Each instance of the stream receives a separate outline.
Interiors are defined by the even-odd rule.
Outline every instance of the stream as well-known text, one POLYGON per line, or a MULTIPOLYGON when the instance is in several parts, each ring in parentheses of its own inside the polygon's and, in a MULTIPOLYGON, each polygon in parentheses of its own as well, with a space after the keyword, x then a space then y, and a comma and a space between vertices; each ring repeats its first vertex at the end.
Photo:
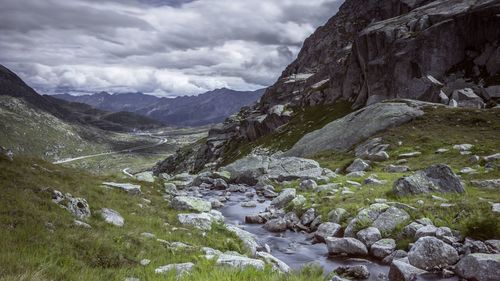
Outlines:
MULTIPOLYGON (((268 231, 260 224, 249 224, 245 223, 245 216, 259 213, 264 211, 270 204, 269 199, 262 203, 257 202, 257 206, 253 208, 242 207, 241 203, 249 200, 244 194, 233 192, 223 208, 220 210, 224 216, 227 224, 235 225, 255 235, 262 245, 266 244, 270 247, 272 255, 286 263, 294 270, 299 270, 309 263, 315 263, 321 265, 327 275, 339 266, 354 265, 366 265, 370 272, 370 276, 368 280, 388 280, 389 266, 381 263, 375 260, 367 259, 336 257, 329 257, 326 245, 322 243, 316 243, 305 234, 288 230, 281 233, 273 233, 268 231)), ((434 274, 430 274, 425 276, 419 276, 418 280, 444 280, 455 281, 459 279, 455 277, 444 279, 434 274)))

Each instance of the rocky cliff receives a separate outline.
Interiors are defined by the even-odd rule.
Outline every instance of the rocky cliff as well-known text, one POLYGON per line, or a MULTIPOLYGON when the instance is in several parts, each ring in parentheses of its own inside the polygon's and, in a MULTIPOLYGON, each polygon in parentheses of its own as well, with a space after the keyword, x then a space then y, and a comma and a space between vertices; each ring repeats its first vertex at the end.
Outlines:
POLYGON ((170 158, 157 167, 157 171, 201 170, 207 163, 216 162, 228 148, 241 140, 254 141, 274 131, 294 118, 294 109, 335 103, 341 100, 350 101, 354 110, 387 99, 402 98, 444 103, 445 105, 481 108, 495 104, 500 95, 500 29, 500 0, 368 0, 348 0, 341 7, 338 13, 306 40, 296 60, 286 68, 276 83, 268 89, 258 104, 251 108, 246 108, 230 118, 222 125, 212 130, 207 141, 170 158))

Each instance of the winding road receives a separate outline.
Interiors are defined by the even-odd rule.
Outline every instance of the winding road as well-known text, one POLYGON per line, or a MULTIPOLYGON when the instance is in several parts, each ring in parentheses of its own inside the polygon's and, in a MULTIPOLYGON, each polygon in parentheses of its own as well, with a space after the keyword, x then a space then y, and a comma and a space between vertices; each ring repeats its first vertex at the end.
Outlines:
POLYGON ((76 161, 84 159, 92 158, 101 156, 117 154, 122 153, 131 152, 146 149, 156 147, 161 145, 167 142, 167 139, 163 137, 154 136, 152 135, 148 135, 152 138, 159 139, 159 140, 156 144, 144 145, 116 151, 102 153, 90 155, 81 156, 73 158, 69 158, 53 162, 53 164, 62 164, 76 161))

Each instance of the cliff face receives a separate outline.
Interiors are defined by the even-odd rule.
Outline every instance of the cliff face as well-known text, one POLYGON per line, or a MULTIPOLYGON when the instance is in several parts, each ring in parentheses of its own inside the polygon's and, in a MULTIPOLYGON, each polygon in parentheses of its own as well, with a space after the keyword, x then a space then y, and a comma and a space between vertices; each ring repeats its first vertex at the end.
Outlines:
POLYGON ((472 104, 482 106, 500 93, 500 36, 500 0, 347 0, 341 7, 338 13, 306 40, 298 58, 286 68, 277 82, 266 91, 259 104, 241 111, 238 115, 228 119, 224 124, 212 130, 206 143, 200 144, 197 150, 185 153, 179 166, 170 163, 179 163, 179 154, 158 166, 158 171, 176 172, 178 166, 190 170, 198 170, 208 163, 217 161, 227 147, 242 139, 252 141, 272 132, 293 118, 293 108, 299 107, 303 108, 320 104, 332 104, 339 100, 349 100, 355 109, 387 99, 404 98, 456 104, 460 95, 477 100, 472 104))

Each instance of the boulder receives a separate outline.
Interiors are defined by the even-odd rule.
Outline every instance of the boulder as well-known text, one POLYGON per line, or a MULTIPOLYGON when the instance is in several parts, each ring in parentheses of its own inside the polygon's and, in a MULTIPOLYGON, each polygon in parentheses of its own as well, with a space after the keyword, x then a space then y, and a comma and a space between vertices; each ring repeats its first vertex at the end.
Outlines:
POLYGON ((313 190, 317 188, 317 184, 314 180, 308 179, 303 181, 302 181, 299 186, 301 190, 309 191, 313 190))
POLYGON ((378 228, 372 227, 368 227, 357 232, 356 237, 362 242, 369 248, 376 242, 380 240, 382 237, 380 232, 378 228))
POLYGON ((436 164, 422 171, 419 171, 412 175, 398 179, 394 184, 393 191, 397 196, 435 192, 452 192, 463 193, 465 190, 457 175, 452 171, 450 167, 444 164, 436 164))
POLYGON ((380 260, 381 260, 388 256, 393 252, 395 251, 396 247, 396 243, 394 239, 381 239, 373 244, 370 248, 370 254, 374 257, 380 260))
POLYGON ((252 267, 258 270, 264 270, 265 266, 264 261, 250 258, 238 255, 235 255, 227 253, 224 253, 216 256, 211 256, 209 255, 205 256, 209 259, 216 258, 216 264, 220 266, 227 266, 243 270, 252 267))
POLYGON ((497 281, 500 275, 500 254, 488 254, 475 253, 466 256, 462 258, 456 266, 455 269, 456 274, 463 278, 468 280, 483 281, 497 281))
POLYGON ((259 215, 247 215, 249 216, 245 216, 245 223, 252 224, 263 224, 267 221, 261 216, 259 215))
POLYGON ((485 105, 483 100, 477 95, 474 92, 471 88, 466 88, 462 89, 453 91, 452 98, 452 99, 456 101, 458 107, 473 108, 479 109, 484 108, 485 105))
POLYGON ((256 253, 261 247, 257 242, 257 239, 255 235, 249 232, 235 226, 231 225, 226 225, 226 229, 234 234, 239 237, 245 247, 246 250, 251 253, 253 257, 256 253))
POLYGON ((277 219, 272 219, 266 222, 264 226, 265 229, 271 232, 281 232, 286 231, 287 227, 287 222, 282 218, 275 218, 277 219))
POLYGON ((134 175, 134 176, 138 181, 142 181, 146 182, 153 183, 155 182, 155 178, 153 172, 151 171, 146 171, 134 175))
POLYGON ((370 164, 359 158, 357 158, 346 168, 346 172, 350 173, 357 172, 361 172, 365 171, 370 168, 370 164))
POLYGON ((366 265, 353 265, 351 266, 342 266, 338 267, 333 271, 337 274, 343 277, 350 278, 348 279, 361 280, 368 279, 370 275, 370 273, 366 265))
POLYGON ((119 189, 124 191, 130 194, 140 194, 141 192, 141 186, 128 183, 123 183, 107 182, 103 182, 103 185, 119 189))
POLYGON ((74 198, 70 193, 66 194, 66 195, 59 191, 55 190, 52 193, 52 201, 57 204, 62 208, 67 210, 69 212, 74 216, 80 219, 85 219, 91 216, 91 211, 89 205, 86 200, 87 199, 81 198, 74 198))
POLYGON ((415 118, 424 114, 424 112, 416 106, 402 102, 388 102, 386 103, 377 103, 368 106, 330 123, 318 130, 307 134, 298 141, 289 151, 284 154, 288 156, 302 156, 315 155, 322 151, 332 150, 339 151, 347 151, 355 145, 388 128, 400 125, 410 121, 415 118))
POLYGON ((271 205, 276 207, 277 208, 282 208, 284 207, 293 200, 296 196, 296 190, 292 188, 286 188, 288 189, 284 189, 277 197, 272 200, 271 205))
POLYGON ((490 180, 472 180, 471 183, 473 186, 484 189, 492 189, 490 190, 500 189, 500 179, 492 179, 490 180))
POLYGON ((434 237, 422 237, 416 241, 410 250, 408 254, 408 259, 410 264, 421 269, 428 270, 432 270, 436 268, 443 268, 455 264, 459 259, 458 253, 453 247, 434 237))
POLYGON ((102 208, 100 212, 101 217, 108 223, 116 226, 121 227, 124 225, 124 219, 117 211, 107 208, 102 208))
POLYGON ((436 236, 436 232, 438 229, 438 228, 432 225, 427 225, 417 229, 415 233, 414 238, 417 239, 424 237, 432 236, 436 236))
POLYGON ((424 227, 424 225, 416 222, 413 222, 408 225, 404 227, 402 231, 402 235, 406 238, 411 238, 413 239, 415 237, 417 230, 423 227, 424 227))
POLYGON ((156 274, 165 274, 171 271, 175 271, 177 275, 177 276, 181 276, 190 272, 194 266, 194 264, 189 262, 189 263, 170 264, 156 268, 155 271, 156 274))
POLYGON ((213 222, 217 222, 217 221, 221 222, 215 216, 210 214, 211 213, 201 213, 199 214, 178 214, 177 218, 182 225, 186 225, 194 227, 201 230, 210 230, 213 222))
POLYGON ((307 201, 307 199, 302 195, 298 195, 290 202, 288 206, 292 208, 294 210, 302 209, 305 205, 307 201))
POLYGON ((341 238, 329 237, 325 239, 329 254, 336 255, 360 256, 365 256, 369 253, 366 247, 361 241, 353 238, 341 238))
POLYGON ((392 173, 404 173, 410 171, 410 168, 408 166, 400 165, 391 165, 393 164, 389 165, 383 169, 387 172, 392 173))
POLYGON ((309 208, 301 217, 300 223, 305 226, 307 226, 311 224, 315 218, 316 217, 315 210, 314 208, 309 208))
POLYGON ((176 210, 182 210, 202 212, 208 212, 210 211, 212 207, 211 203, 205 200, 196 197, 188 196, 176 196, 178 197, 174 197, 170 203, 170 207, 176 210))
POLYGON ((325 242, 327 237, 333 237, 338 235, 341 229, 341 227, 339 224, 330 222, 327 222, 320 224, 317 230, 314 234, 315 239, 320 242, 325 242))
POLYGON ((411 281, 418 280, 418 276, 427 273, 427 271, 420 269, 400 260, 393 260, 390 266, 389 272, 388 275, 389 281, 411 281))
POLYGON ((284 262, 270 254, 266 252, 257 252, 255 256, 263 260, 268 264, 272 264, 274 269, 279 271, 283 273, 289 273, 291 272, 291 268, 284 262))
POLYGON ((380 230, 381 234, 390 234, 395 230, 397 226, 406 221, 410 219, 410 215, 407 212, 396 207, 391 207, 382 213, 373 221, 372 226, 380 230))
POLYGON ((336 208, 328 213, 328 217, 329 221, 335 223, 340 224, 348 215, 347 211, 345 209, 341 208, 336 208))
POLYGON ((241 203, 241 206, 245 208, 255 208, 257 206, 257 202, 255 201, 248 201, 241 203))
POLYGON ((395 260, 404 259, 402 258, 407 258, 407 252, 403 250, 395 250, 389 255, 384 258, 382 262, 385 264, 389 264, 389 265, 395 260))

